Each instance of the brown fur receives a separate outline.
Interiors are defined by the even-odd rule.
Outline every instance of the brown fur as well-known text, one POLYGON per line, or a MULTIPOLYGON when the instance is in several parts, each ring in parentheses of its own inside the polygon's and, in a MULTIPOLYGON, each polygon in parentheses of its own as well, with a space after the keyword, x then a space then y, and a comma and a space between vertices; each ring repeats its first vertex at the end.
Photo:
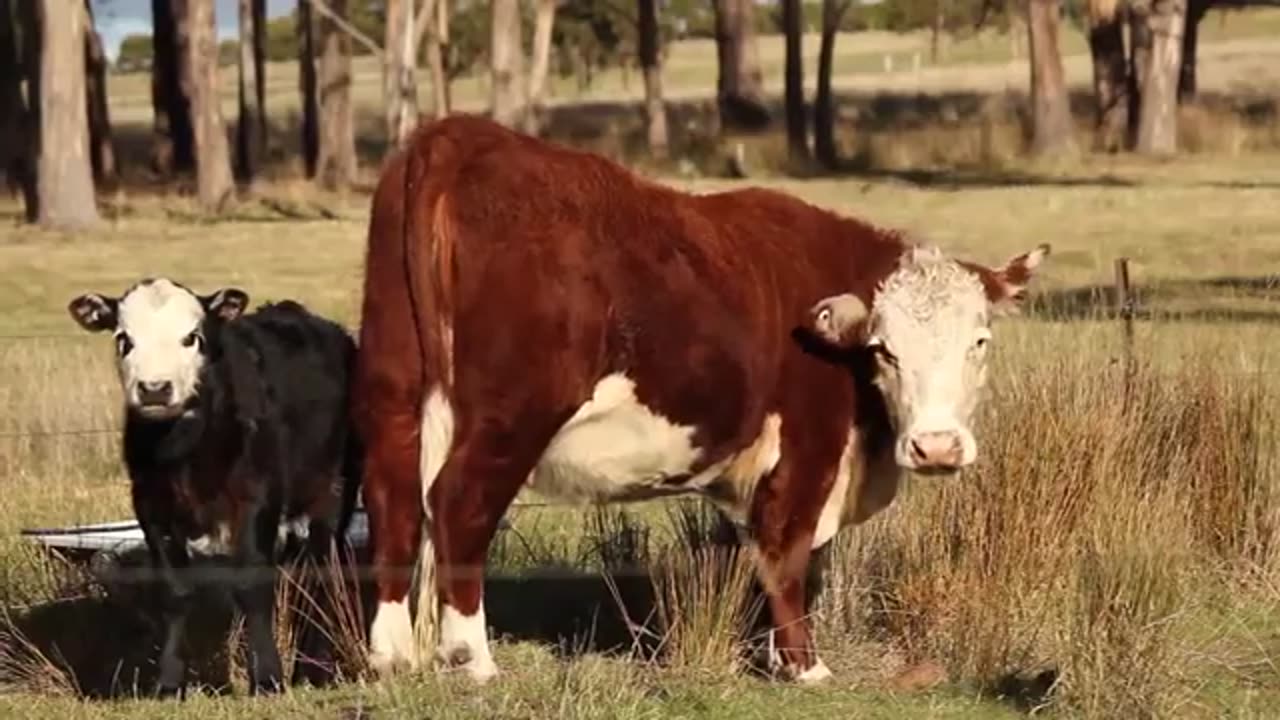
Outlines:
MULTIPOLYGON (((499 519, 554 435, 604 375, 625 370, 643 404, 675 423, 695 427, 704 467, 751 448, 770 412, 781 415, 781 462, 757 486, 749 519, 784 661, 803 671, 816 661, 803 613, 805 576, 814 530, 853 422, 863 431, 859 449, 866 463, 891 461, 892 429, 865 372, 851 372, 846 352, 798 332, 816 300, 851 291, 870 306, 876 285, 895 268, 906 246, 900 237, 776 192, 756 188, 695 197, 648 181, 605 159, 521 135, 478 117, 453 116, 420 128, 406 149, 388 164, 375 194, 369 239, 355 409, 370 449, 364 482, 381 600, 404 598, 421 525, 418 426, 423 397, 430 387, 442 386, 455 412, 454 445, 429 495, 442 600, 468 616, 479 606, 484 555, 499 519)), ((891 501, 893 489, 861 488, 860 521, 891 501)))

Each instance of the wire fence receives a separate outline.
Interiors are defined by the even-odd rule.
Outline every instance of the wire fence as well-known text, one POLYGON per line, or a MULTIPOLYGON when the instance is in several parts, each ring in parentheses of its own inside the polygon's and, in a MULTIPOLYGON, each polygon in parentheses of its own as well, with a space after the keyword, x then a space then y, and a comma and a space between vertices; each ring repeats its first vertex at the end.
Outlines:
MULTIPOLYGON (((1121 359, 1129 369, 1136 363, 1138 351, 1134 327, 1140 313, 1139 295, 1133 284, 1129 258, 1116 258, 1114 265, 1114 280, 1112 286, 1095 286, 1087 304, 1096 314, 1097 319, 1118 322, 1122 331, 1121 359)), ((123 429, 118 425, 110 426, 71 428, 0 430, 0 441, 117 436, 123 429)), ((75 341, 92 342, 99 339, 83 331, 59 332, 0 333, 0 348, 7 344, 47 341, 75 341)), ((1249 379, 1280 378, 1280 368, 1259 368, 1248 370, 1218 370, 1222 375, 1249 379)), ((1280 278, 1275 285, 1280 287, 1280 278)))

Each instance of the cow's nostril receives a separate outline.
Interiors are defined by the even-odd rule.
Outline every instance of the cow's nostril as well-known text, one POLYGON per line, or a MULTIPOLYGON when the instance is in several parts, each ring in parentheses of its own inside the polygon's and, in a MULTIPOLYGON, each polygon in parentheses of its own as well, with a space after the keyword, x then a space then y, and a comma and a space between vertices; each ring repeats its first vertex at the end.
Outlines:
POLYGON ((173 388, 172 382, 168 381, 161 381, 155 382, 141 381, 139 384, 139 399, 143 405, 155 405, 168 404, 171 400, 173 388))

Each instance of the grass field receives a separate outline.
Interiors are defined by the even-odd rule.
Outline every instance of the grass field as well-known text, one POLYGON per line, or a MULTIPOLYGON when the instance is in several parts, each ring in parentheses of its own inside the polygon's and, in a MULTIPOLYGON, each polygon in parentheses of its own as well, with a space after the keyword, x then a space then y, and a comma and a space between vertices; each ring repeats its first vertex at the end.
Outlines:
MULTIPOLYGON (((767 176, 758 181, 835 209, 919 234, 965 257, 993 264, 1046 240, 1054 245, 1027 311, 996 328, 994 383, 980 421, 981 462, 955 481, 913 481, 894 506, 863 527, 847 529, 827 555, 826 588, 815 608, 819 646, 837 678, 828 687, 808 689, 765 682, 740 671, 733 625, 746 610, 734 593, 736 565, 683 549, 689 536, 672 504, 634 505, 621 515, 560 508, 518 510, 492 552, 490 615, 504 677, 482 690, 450 676, 423 675, 380 682, 359 676, 331 690, 296 689, 280 699, 250 700, 221 640, 200 676, 234 691, 191 698, 183 710, 209 719, 239 717, 1018 718, 1034 707, 1054 718, 1268 718, 1280 707, 1280 216, 1280 152, 1205 152, 1163 162, 1094 155, 1048 168, 1008 155, 999 163, 936 163, 935 150, 973 132, 904 123, 885 126, 870 146, 888 170, 803 179, 767 176), (1139 293, 1131 379, 1108 288, 1116 258, 1130 257, 1139 293), (633 653, 601 571, 616 575, 629 609, 654 609, 662 651, 645 646, 633 653), (677 599, 683 624, 661 611, 677 599)), ((118 457, 119 401, 108 341, 79 331, 64 311, 70 297, 88 290, 117 293, 143 274, 168 274, 203 291, 234 283, 258 301, 292 297, 353 327, 357 317, 368 197, 319 195, 299 181, 282 180, 241 198, 224 218, 203 217, 185 195, 123 191, 103 198, 107 222, 92 234, 64 235, 21 226, 11 199, 0 208, 0 470, 7 508, 0 525, 0 717, 172 718, 173 705, 133 699, 134 677, 143 688, 156 635, 139 612, 114 604, 81 572, 50 560, 15 537, 19 528, 127 518, 127 486, 118 457)), ((1274 95, 1278 74, 1242 71, 1279 53, 1277 14, 1263 13, 1259 24, 1206 21, 1205 74, 1225 93, 1247 74, 1248 92, 1274 95)), ((921 70, 940 89, 976 84, 999 93, 1010 44, 1004 37, 953 43, 946 67, 921 70)), ((887 51, 909 58, 922 37, 842 37, 842 79, 855 88, 887 51)), ((707 46, 689 42, 671 52, 672 92, 694 94, 715 69, 707 46)), ((146 122, 144 86, 115 78, 116 122, 146 122)), ((663 180, 700 193, 743 183, 667 174, 663 180)), ((594 99, 617 100, 621 79, 603 78, 594 99)), ((282 108, 293 76, 275 69, 282 108)), ((376 72, 366 68, 360 84, 376 99, 376 72)), ((762 48, 766 65, 779 63, 780 46, 762 48)))

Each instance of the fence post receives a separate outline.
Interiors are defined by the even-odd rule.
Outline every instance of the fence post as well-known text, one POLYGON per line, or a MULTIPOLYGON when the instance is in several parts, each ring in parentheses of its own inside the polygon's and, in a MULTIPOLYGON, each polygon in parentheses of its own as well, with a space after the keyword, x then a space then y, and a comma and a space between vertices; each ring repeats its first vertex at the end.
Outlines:
POLYGON ((1126 401, 1130 394, 1135 367, 1134 346, 1134 319, 1135 301, 1131 284, 1128 258, 1122 257, 1115 260, 1115 301, 1123 327, 1123 338, 1124 386, 1126 401))

